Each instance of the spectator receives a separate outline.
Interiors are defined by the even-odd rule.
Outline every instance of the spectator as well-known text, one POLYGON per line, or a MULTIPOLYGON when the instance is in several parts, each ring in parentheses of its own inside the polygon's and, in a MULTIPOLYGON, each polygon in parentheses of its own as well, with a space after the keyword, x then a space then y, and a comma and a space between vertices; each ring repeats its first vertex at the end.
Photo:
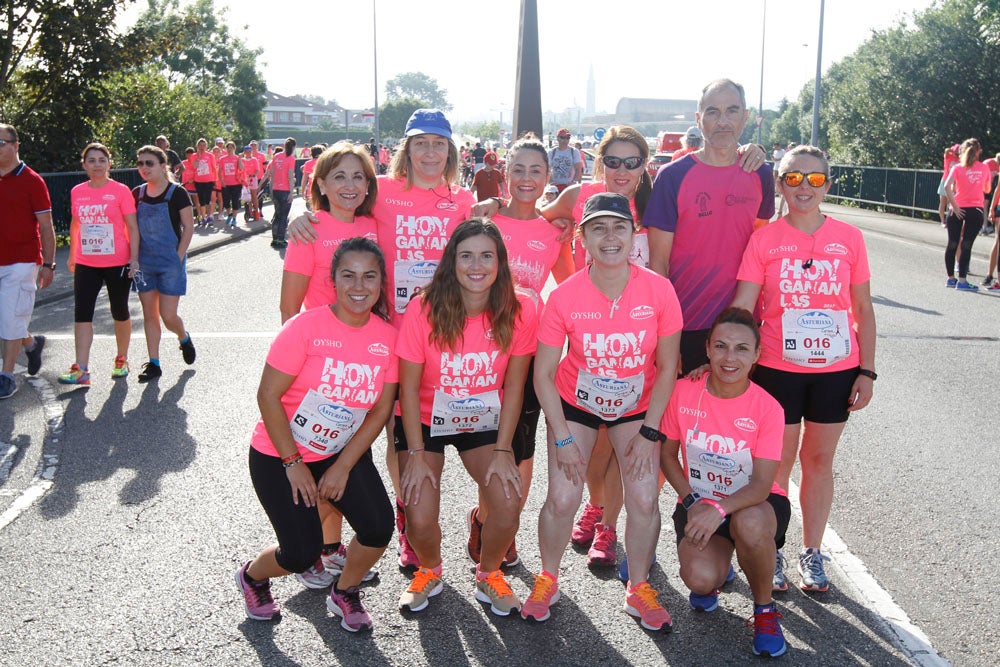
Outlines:
POLYGON ((484 148, 482 146, 481 142, 476 142, 475 147, 471 152, 473 160, 473 176, 485 167, 484 158, 488 151, 484 148))
POLYGON ((507 197, 503 173, 497 168, 498 156, 494 151, 488 151, 484 158, 484 168, 476 173, 473 179, 471 189, 479 201, 495 197, 507 197))
POLYGON ((52 282, 55 269, 55 237, 48 191, 43 179, 19 159, 19 137, 13 125, 0 123, 0 338, 3 342, 3 364, 0 376, 0 399, 10 398, 18 389, 13 373, 15 361, 23 346, 27 360, 27 373, 34 376, 40 370, 45 339, 41 334, 33 336, 27 331, 37 289, 46 289, 52 282))
POLYGON ((569 145, 571 135, 568 129, 563 128, 557 131, 558 146, 549 150, 550 176, 550 182, 558 187, 560 192, 570 185, 581 182, 583 169, 580 164, 579 152, 569 145))
POLYGON ((681 139, 682 148, 674 152, 670 161, 677 161, 686 155, 697 151, 702 147, 703 139, 701 132, 696 125, 689 128, 686 133, 681 139))
POLYGON ((159 135, 155 141, 156 145, 164 151, 168 159, 168 164, 171 171, 175 175, 180 172, 182 163, 181 159, 177 153, 170 148, 170 143, 165 135, 159 135))

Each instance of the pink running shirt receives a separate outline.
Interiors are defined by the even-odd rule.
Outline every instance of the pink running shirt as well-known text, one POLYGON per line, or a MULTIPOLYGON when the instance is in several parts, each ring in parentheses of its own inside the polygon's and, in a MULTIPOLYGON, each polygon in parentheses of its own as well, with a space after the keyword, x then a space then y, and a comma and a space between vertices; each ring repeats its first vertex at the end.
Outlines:
MULTIPOLYGON (((780 404, 766 390, 751 382, 745 392, 738 397, 727 399, 715 397, 706 388, 708 373, 698 380, 681 378, 676 383, 667 408, 661 421, 660 429, 669 439, 679 441, 684 469, 693 485, 718 485, 712 493, 717 500, 732 494, 720 490, 726 488, 726 482, 739 474, 738 453, 749 449, 750 458, 781 461, 784 427, 784 412, 780 404), (694 464, 701 477, 692 479, 688 448, 689 441, 699 451, 708 455, 698 457, 694 464)), ((786 492, 774 481, 770 493, 786 496, 786 492)), ((704 498, 706 493, 699 491, 704 498)))
POLYGON ((336 301, 336 294, 331 274, 332 261, 335 251, 344 240, 354 237, 364 237, 377 242, 375 219, 364 216, 358 216, 353 223, 345 223, 333 217, 330 213, 321 210, 314 213, 318 221, 314 228, 318 236, 314 242, 306 244, 300 243, 289 245, 286 251, 283 270, 308 276, 310 280, 302 305, 305 310, 331 304, 336 301))
POLYGON ((987 165, 977 161, 970 167, 966 167, 960 164, 955 164, 949 174, 953 177, 955 188, 955 200, 960 208, 984 208, 984 194, 989 192, 992 181, 992 175, 987 165))
MULTIPOLYGON (((267 357, 267 364, 282 373, 296 377, 281 399, 287 419, 291 421, 312 389, 332 404, 349 408, 368 410, 377 402, 385 383, 398 383, 398 363, 394 352, 397 332, 387 323, 373 314, 367 324, 359 328, 353 328, 340 321, 328 306, 301 312, 286 322, 272 344, 267 357)), ((251 446, 262 454, 278 457, 277 452, 261 419, 257 423, 251 438, 251 446)), ((327 458, 299 444, 299 450, 306 462, 327 458)))
POLYGON ((607 378, 624 379, 644 374, 641 396, 636 406, 621 416, 627 416, 647 410, 650 391, 656 379, 656 348, 659 337, 669 336, 681 330, 683 323, 679 304, 671 284, 667 279, 647 269, 630 264, 630 280, 616 305, 593 285, 587 268, 577 272, 553 290, 540 318, 538 338, 540 343, 561 349, 569 338, 569 350, 558 366, 555 379, 556 387, 562 399, 568 403, 585 409, 577 399, 576 391, 579 371, 607 378))
POLYGON ((280 155, 276 155, 272 162, 272 185, 274 190, 285 191, 291 191, 292 187, 289 177, 289 168, 294 169, 295 159, 282 153, 280 155))
POLYGON ((217 166, 215 157, 211 152, 207 151, 206 152, 193 154, 191 158, 195 173, 194 178, 194 182, 216 182, 217 166))
POLYGON ((541 299, 542 291, 560 254, 561 246, 557 239, 561 231, 542 217, 531 220, 520 220, 497 214, 492 219, 501 232, 508 255, 508 261, 515 284, 520 288, 527 290, 537 301, 541 299))
POLYGON ((506 369, 511 356, 533 355, 536 349, 537 313, 534 303, 528 295, 519 293, 517 297, 521 307, 521 313, 515 321, 512 345, 507 353, 502 353, 493 341, 491 329, 485 314, 468 318, 463 338, 457 351, 442 351, 428 342, 431 332, 422 296, 414 299, 407 308, 400 331, 396 353, 400 359, 424 365, 420 386, 420 401, 421 423, 431 425, 435 391, 439 390, 455 398, 463 398, 496 390, 502 399, 506 369))
POLYGON ((128 187, 111 179, 100 188, 91 188, 88 181, 75 186, 71 192, 71 214, 79 223, 72 234, 74 262, 80 265, 98 268, 122 266, 128 264, 131 258, 129 235, 124 216, 136 213, 135 199, 128 187))
POLYGON ((761 348, 760 365, 779 370, 800 373, 841 371, 856 367, 860 364, 856 324, 852 307, 851 286, 868 282, 871 276, 863 234, 851 225, 828 216, 814 235, 808 235, 794 228, 783 218, 760 229, 752 235, 739 268, 737 279, 761 285, 761 348), (825 363, 826 357, 844 337, 849 337, 850 355, 840 361, 825 363), (788 361, 800 345, 810 345, 812 356, 817 360, 810 366, 788 361), (797 323, 800 316, 810 318, 809 327, 826 322, 828 326, 810 329, 816 333, 803 336, 791 335, 785 328, 799 329, 797 323), (837 330, 837 319, 846 319, 845 330, 837 330), (803 266, 810 258, 814 263, 807 269, 803 266), (818 338, 821 345, 812 347, 818 338), (800 310, 797 315, 786 313, 800 310), (829 344, 822 342, 829 336, 829 344))
POLYGON ((240 164, 241 158, 238 156, 228 154, 219 159, 220 168, 222 179, 223 186, 233 186, 240 185, 240 164))

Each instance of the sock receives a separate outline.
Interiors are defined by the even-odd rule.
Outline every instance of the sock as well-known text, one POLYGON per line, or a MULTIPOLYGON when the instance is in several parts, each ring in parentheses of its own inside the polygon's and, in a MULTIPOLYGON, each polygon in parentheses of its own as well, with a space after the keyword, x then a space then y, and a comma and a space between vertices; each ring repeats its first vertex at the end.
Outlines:
POLYGON ((251 578, 248 572, 249 568, 246 568, 243 573, 243 578, 248 584, 253 585, 259 583, 255 580, 251 578))
POLYGON ((185 344, 189 342, 190 342, 190 334, 187 332, 185 332, 185 337, 179 341, 181 345, 185 344))
POLYGON ((819 548, 810 547, 806 547, 803 551, 804 554, 817 554, 821 553, 819 548))
POLYGON ((26 352, 30 352, 34 350, 37 344, 34 336, 31 337, 31 343, 26 345, 22 345, 23 350, 26 352))
POLYGON ((336 553, 339 549, 341 545, 340 541, 332 543, 324 544, 321 552, 325 555, 336 553))
POLYGON ((86 374, 88 371, 88 367, 84 365, 80 364, 78 364, 79 369, 84 373, 86 374))
POLYGON ((13 380, 15 378, 14 377, 13 373, 7 372, 0 372, 0 375, 7 377, 13 380))
POLYGON ((776 611, 773 601, 762 605, 758 604, 754 604, 754 613, 756 614, 768 612, 772 612, 776 611))
POLYGON ((554 581, 558 581, 557 575, 544 570, 542 570, 540 574, 548 577, 554 581))
POLYGON ((490 573, 481 569, 481 565, 477 563, 476 568, 476 577, 477 581, 483 581, 487 579, 490 573))
POLYGON ((161 366, 160 365, 160 360, 157 358, 150 358, 149 362, 153 365, 157 367, 161 366))

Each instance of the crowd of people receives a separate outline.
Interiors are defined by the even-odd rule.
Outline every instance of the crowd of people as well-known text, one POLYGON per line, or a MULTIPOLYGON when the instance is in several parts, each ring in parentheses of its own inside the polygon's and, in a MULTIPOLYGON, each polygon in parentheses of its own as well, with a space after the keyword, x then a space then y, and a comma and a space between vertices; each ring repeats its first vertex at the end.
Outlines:
MULTIPOLYGON (((875 379, 875 323, 866 250, 859 230, 820 212, 831 174, 824 153, 811 146, 793 147, 771 168, 761 147, 737 145, 748 116, 743 88, 727 79, 705 86, 696 112, 701 144, 649 177, 649 145, 633 127, 613 127, 598 145, 594 182, 580 183, 581 165, 563 129, 551 149, 533 135, 522 136, 506 152, 502 171, 493 150, 459 150, 444 112, 415 110, 383 175, 378 150, 345 142, 312 148, 302 190, 311 211, 288 223, 297 144, 291 139, 268 161, 222 140, 217 157, 202 139, 178 165, 162 146, 143 146, 136 154, 144 184, 130 193, 109 178, 110 154, 100 143, 86 146, 81 159, 89 180, 72 191, 76 361, 60 382, 88 384, 95 296, 107 284, 118 346, 112 377, 128 375, 128 286, 140 292, 149 357, 139 382, 159 376, 160 322, 176 335, 185 363, 194 363, 195 348, 177 311, 186 288, 185 255, 195 225, 212 219, 215 199, 233 222, 243 187, 250 191, 251 215, 261 183, 270 180, 275 204, 272 247, 286 246, 278 310, 283 325, 266 358, 256 397, 261 415, 249 441, 250 479, 277 539, 236 571, 235 580, 250 618, 267 621, 281 613, 269 580, 293 574, 307 587, 329 589, 326 606, 352 632, 373 627, 360 588, 397 533, 398 564, 413 575, 400 594, 399 608, 421 613, 443 589, 441 499, 446 448, 452 444, 479 493, 467 515, 467 552, 476 565, 472 594, 495 614, 544 623, 561 597, 559 568, 569 542, 589 545, 589 563, 616 567, 617 518, 624 507, 623 608, 649 631, 670 631, 673 621, 649 578, 661 532, 659 497, 665 481, 676 495, 673 521, 680 572, 693 610, 715 611, 721 587, 736 576, 733 554, 752 590, 753 654, 778 657, 787 650, 773 594, 787 589, 783 550, 791 511, 787 496, 794 464, 799 461, 803 523, 798 562, 801 590, 821 593, 829 588, 821 542, 833 500, 833 456, 850 414, 869 404, 875 379), (517 594, 504 572, 521 561, 515 536, 523 520, 536 522, 541 569, 530 590, 517 594), (537 424, 544 413, 548 472, 540 515, 522 517, 532 480, 537 424), (375 465, 372 444, 384 429, 393 501, 375 465), (775 181, 789 212, 774 221, 775 181), (355 532, 348 545, 341 535, 344 518, 355 532), (551 276, 559 285, 546 297, 542 289, 551 276), (471 191, 459 185, 468 163, 471 191)), ((54 245, 48 201, 32 172, 16 159, 17 132, 0 124, 0 196, 16 175, 25 218, 13 269, 6 261, 0 274, 5 375, 23 344, 31 372, 37 372, 45 338, 28 333, 29 317, 8 306, 11 284, 43 288, 51 279, 54 245)), ((957 219, 971 225, 962 174, 956 170, 944 184, 957 219)), ((966 276, 969 255, 962 244, 958 275, 966 276)))

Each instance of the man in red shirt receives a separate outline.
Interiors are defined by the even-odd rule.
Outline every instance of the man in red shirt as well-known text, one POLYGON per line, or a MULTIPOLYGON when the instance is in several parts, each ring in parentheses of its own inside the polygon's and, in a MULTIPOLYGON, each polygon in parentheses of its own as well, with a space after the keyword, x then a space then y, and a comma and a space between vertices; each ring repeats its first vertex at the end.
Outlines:
POLYGON ((504 174, 497 168, 498 157, 495 152, 489 150, 484 157, 484 168, 474 175, 471 189, 472 193, 476 195, 479 202, 489 198, 505 196, 504 174))
POLYGON ((36 289, 46 289, 52 282, 55 269, 55 235, 52 221, 50 199, 44 180, 19 159, 19 136, 13 126, 0 123, 0 336, 3 346, 3 366, 0 375, 0 399, 9 398, 18 390, 13 373, 15 361, 23 346, 27 355, 27 373, 34 376, 40 369, 45 337, 31 335, 28 330, 36 289))

